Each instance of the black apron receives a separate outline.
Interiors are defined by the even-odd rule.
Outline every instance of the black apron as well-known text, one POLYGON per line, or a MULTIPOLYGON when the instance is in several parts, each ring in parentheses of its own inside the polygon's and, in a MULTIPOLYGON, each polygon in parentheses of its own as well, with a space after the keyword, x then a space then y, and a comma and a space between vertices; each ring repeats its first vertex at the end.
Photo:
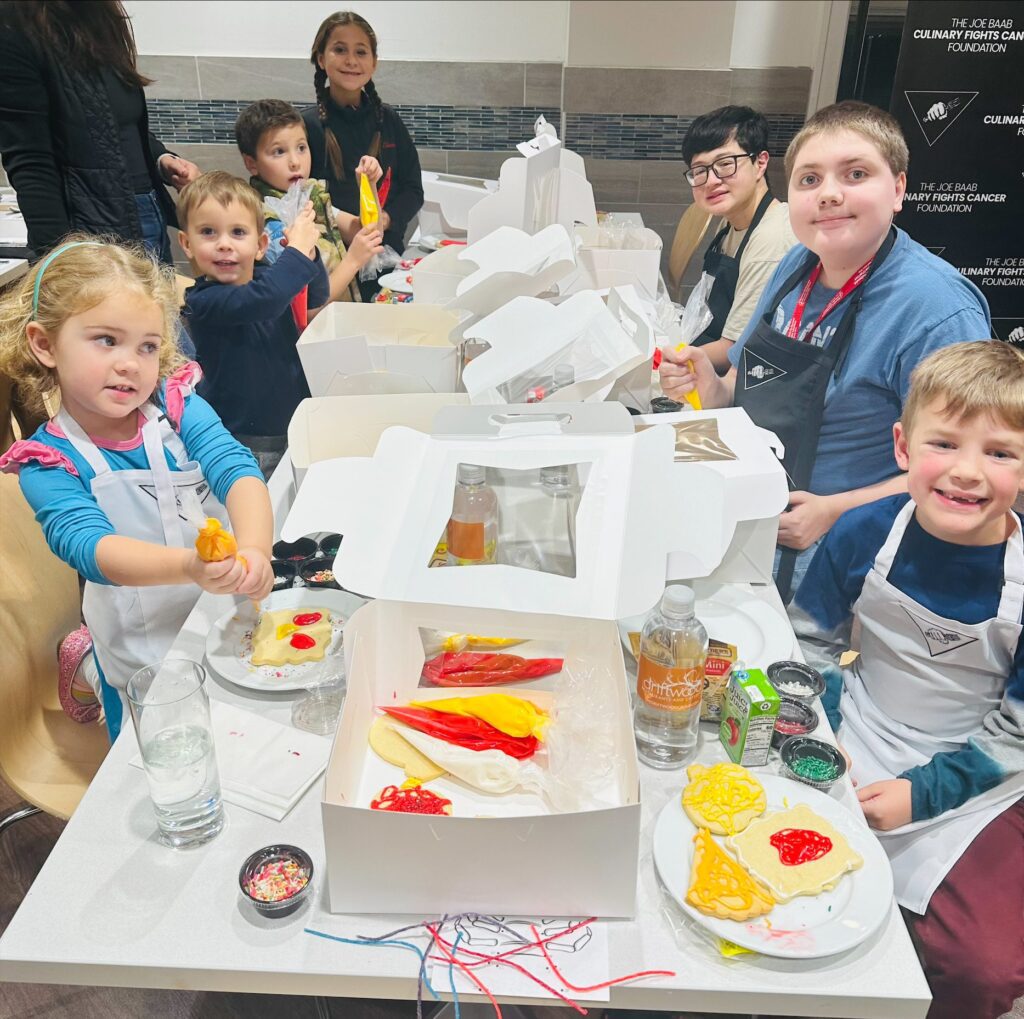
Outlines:
MULTIPOLYGON (((784 444, 785 453, 782 461, 791 491, 808 489, 815 463, 827 389, 831 378, 838 378, 854 333, 856 320, 870 276, 889 254, 896 239, 896 231, 892 229, 875 255, 863 283, 853 291, 846 310, 831 339, 823 348, 790 337, 769 324, 781 300, 800 284, 806 281, 820 259, 812 254, 780 287, 769 302, 767 314, 760 320, 742 350, 736 376, 734 404, 744 409, 756 425, 775 433, 784 444)), ((798 550, 780 547, 781 559, 776 583, 784 601, 788 599, 798 550)))
POLYGON ((725 255, 721 251, 721 245, 731 228, 728 224, 720 230, 705 253, 703 261, 703 272, 713 277, 714 283, 708 299, 708 306, 713 315, 712 321, 700 336, 693 340, 692 345, 699 346, 721 338, 735 297, 741 258, 747 244, 774 198, 770 191, 764 195, 757 208, 754 216, 734 256, 725 255))

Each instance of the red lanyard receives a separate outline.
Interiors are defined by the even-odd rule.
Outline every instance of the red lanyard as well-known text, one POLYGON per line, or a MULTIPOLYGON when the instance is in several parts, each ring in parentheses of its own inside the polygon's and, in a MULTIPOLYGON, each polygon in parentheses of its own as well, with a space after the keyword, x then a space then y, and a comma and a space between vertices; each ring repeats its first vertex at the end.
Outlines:
MULTIPOLYGON (((813 324, 804 334, 803 341, 805 342, 813 336, 816 329, 825 317, 843 300, 865 281, 870 271, 874 256, 859 268, 830 299, 813 324)), ((805 308, 811 292, 822 271, 822 265, 820 261, 811 274, 804 286, 785 331, 786 335, 792 339, 798 339, 801 332, 800 328, 805 308)))

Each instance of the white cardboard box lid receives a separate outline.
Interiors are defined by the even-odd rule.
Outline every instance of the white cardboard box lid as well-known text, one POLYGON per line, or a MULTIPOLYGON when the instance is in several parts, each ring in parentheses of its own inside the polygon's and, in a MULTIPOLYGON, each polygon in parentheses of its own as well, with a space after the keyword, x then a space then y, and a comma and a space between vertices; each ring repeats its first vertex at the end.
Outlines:
POLYGON ((325 396, 304 399, 297 407, 288 428, 288 448, 294 467, 305 468, 316 462, 341 457, 371 457, 383 431, 393 425, 402 425, 429 433, 434 418, 440 409, 447 406, 468 404, 468 395, 461 393, 431 394, 325 396))
MULTIPOLYGON (((340 583, 365 595, 397 601, 483 607, 612 620, 647 610, 664 588, 671 529, 663 519, 674 440, 672 429, 653 428, 638 434, 579 434, 573 427, 564 433, 545 421, 544 434, 536 434, 536 422, 492 422, 496 410, 503 418, 510 408, 451 408, 464 414, 466 434, 435 437, 397 426, 382 433, 369 473, 341 458, 312 465, 281 531, 284 537, 336 529, 347 535, 334 567, 340 583), (525 470, 566 463, 586 463, 588 470, 576 520, 577 576, 569 578, 497 564, 456 569, 431 569, 427 566, 450 517, 457 467, 462 462, 525 470), (344 516, 345 530, 335 526, 344 516)), ((555 417, 604 411, 615 430, 625 408, 605 407, 560 407, 555 417)))
POLYGON ((486 341, 492 348, 476 358, 463 370, 463 383, 473 403, 490 404, 502 402, 499 386, 541 364, 553 355, 585 336, 590 344, 600 350, 607 367, 601 375, 579 381, 557 392, 559 402, 603 400, 616 380, 653 356, 654 333, 635 288, 624 287, 611 290, 606 304, 595 291, 582 291, 557 304, 527 297, 515 299, 466 330, 466 337, 486 341))
POLYGON ((457 230, 465 231, 468 224, 468 213, 471 208, 490 193, 494 193, 498 186, 498 181, 450 174, 444 172, 422 171, 421 175, 424 192, 424 204, 433 203, 438 209, 444 222, 457 230))
POLYGON ((720 439, 736 454, 736 461, 674 462, 670 470, 670 504, 679 508, 684 544, 673 548, 673 576, 706 577, 720 564, 741 521, 775 517, 785 509, 789 496, 785 473, 772 445, 782 448, 774 434, 756 426, 742 408, 724 408, 715 410, 646 415, 633 418, 634 423, 658 425, 712 419, 717 420, 720 439))

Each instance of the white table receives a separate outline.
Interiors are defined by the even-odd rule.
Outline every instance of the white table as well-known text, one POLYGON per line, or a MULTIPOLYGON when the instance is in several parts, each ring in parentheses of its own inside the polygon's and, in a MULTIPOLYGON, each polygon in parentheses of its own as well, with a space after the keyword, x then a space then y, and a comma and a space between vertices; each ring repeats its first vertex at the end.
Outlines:
POLYGON ((28 271, 28 263, 26 259, 18 259, 0 258, 0 287, 13 283, 22 277, 28 271))
MULTIPOLYGON (((329 913, 324 882, 318 879, 313 903, 283 921, 261 920, 240 899, 236 875, 247 854, 264 845, 283 840, 306 848, 322 876, 324 863, 318 781, 282 823, 225 803, 226 830, 205 848, 177 853, 158 844, 143 772, 127 764, 137 747, 129 724, 111 751, 0 942, 0 980, 384 998, 414 998, 417 961, 408 953, 346 945, 303 934, 304 926, 338 935, 376 934, 422 918, 364 918, 329 913)), ((678 976, 614 989, 610 1007, 910 1019, 926 1014, 929 992, 897 907, 871 941, 840 957, 800 962, 751 956, 729 961, 719 958, 691 933, 673 934, 649 855, 654 817, 682 783, 679 773, 660 774, 642 767, 644 807, 638 915, 634 921, 608 921, 612 976, 652 968, 675 970, 678 976)), ((231 607, 231 598, 204 595, 187 622, 171 653, 201 661, 210 624, 231 607)), ((288 722, 293 694, 255 695, 210 676, 210 694, 288 722)), ((292 498, 290 462, 286 456, 270 484, 279 522, 292 498)), ((700 759, 715 760, 725 757, 714 737, 706 738, 700 759)), ((759 590, 759 598, 783 612, 773 587, 759 590)), ((857 809, 849 785, 833 793, 857 809)))

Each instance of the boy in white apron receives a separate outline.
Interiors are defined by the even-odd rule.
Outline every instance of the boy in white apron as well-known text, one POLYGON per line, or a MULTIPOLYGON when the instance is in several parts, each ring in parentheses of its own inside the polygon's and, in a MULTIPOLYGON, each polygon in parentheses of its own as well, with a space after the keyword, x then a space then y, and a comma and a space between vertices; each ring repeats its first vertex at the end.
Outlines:
POLYGON ((894 428, 896 462, 908 477, 909 496, 894 496, 854 509, 842 517, 825 538, 789 610, 807 660, 827 673, 826 706, 850 765, 865 818, 878 833, 892 864, 896 893, 918 942, 934 998, 928 1019, 1000 1017, 1024 991, 1024 711, 1024 544, 1020 519, 1011 509, 1024 483, 1024 354, 997 340, 947 346, 915 368, 901 420, 894 428), (859 658, 840 676, 836 662, 850 643, 855 620, 859 630, 859 658))

